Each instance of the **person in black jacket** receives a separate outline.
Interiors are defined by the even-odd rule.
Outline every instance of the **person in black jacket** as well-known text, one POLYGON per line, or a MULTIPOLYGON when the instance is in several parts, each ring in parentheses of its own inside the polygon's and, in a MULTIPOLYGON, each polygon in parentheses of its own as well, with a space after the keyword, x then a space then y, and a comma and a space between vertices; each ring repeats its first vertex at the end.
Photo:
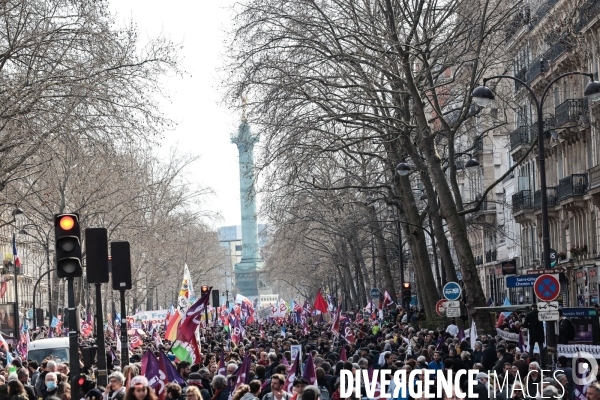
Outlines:
POLYGON ((559 335, 558 344, 568 344, 569 340, 573 340, 575 335, 575 329, 573 323, 567 318, 563 314, 562 308, 559 312, 559 335))
POLYGON ((543 322, 539 321, 538 314, 537 305, 533 303, 532 307, 532 311, 527 314, 524 321, 523 326, 529 330, 529 348, 532 353, 537 342, 540 348, 540 353, 542 353, 542 348, 544 341, 544 337, 543 322))
POLYGON ((490 339, 487 346, 482 353, 481 361, 486 371, 490 371, 494 366, 497 360, 496 342, 495 339, 490 339))

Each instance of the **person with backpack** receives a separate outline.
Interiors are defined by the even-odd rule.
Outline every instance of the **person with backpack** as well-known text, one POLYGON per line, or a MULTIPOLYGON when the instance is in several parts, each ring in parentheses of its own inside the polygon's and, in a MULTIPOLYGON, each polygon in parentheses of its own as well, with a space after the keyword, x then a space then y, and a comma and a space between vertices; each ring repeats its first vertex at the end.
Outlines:
POLYGON ((559 335, 558 344, 568 344, 569 341, 575 339, 575 328, 572 322, 568 318, 563 315, 563 311, 562 308, 559 312, 559 335))
POLYGON ((323 368, 317 368, 315 371, 317 379, 316 385, 320 392, 319 396, 321 400, 330 400, 330 390, 329 382, 326 376, 325 372, 323 368))

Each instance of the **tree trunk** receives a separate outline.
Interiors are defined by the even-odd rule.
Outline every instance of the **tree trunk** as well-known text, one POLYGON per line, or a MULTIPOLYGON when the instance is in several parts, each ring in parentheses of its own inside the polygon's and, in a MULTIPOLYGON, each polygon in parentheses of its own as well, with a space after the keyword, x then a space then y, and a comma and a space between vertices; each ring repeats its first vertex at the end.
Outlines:
POLYGON ((383 285, 383 289, 389 293, 395 303, 396 301, 396 291, 394 287, 394 283, 389 261, 387 255, 387 248, 384 236, 382 226, 376 218, 376 213, 374 207, 368 207, 370 218, 370 226, 374 233, 377 253, 377 260, 380 267, 383 285))

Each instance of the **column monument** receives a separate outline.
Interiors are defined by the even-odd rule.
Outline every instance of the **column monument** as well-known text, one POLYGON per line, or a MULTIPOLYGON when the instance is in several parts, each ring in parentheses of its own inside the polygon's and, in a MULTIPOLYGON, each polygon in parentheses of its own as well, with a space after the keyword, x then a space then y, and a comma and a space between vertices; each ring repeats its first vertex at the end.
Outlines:
POLYGON ((264 267, 264 263, 259 252, 256 205, 255 200, 253 153, 254 146, 259 140, 259 135, 251 132, 250 128, 244 116, 237 132, 231 135, 231 142, 237 145, 239 153, 240 191, 242 238, 242 257, 240 262, 235 265, 234 270, 236 285, 242 295, 257 297, 259 293, 259 287, 263 286, 260 281, 259 274, 264 267))

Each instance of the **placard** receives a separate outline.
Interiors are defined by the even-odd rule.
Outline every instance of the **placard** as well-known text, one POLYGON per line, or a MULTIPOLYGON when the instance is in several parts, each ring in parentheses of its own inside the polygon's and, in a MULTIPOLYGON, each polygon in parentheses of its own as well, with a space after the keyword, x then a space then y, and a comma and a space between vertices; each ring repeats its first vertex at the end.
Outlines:
POLYGON ((290 346, 291 354, 291 361, 294 362, 298 354, 302 355, 302 345, 292 345, 290 346))

